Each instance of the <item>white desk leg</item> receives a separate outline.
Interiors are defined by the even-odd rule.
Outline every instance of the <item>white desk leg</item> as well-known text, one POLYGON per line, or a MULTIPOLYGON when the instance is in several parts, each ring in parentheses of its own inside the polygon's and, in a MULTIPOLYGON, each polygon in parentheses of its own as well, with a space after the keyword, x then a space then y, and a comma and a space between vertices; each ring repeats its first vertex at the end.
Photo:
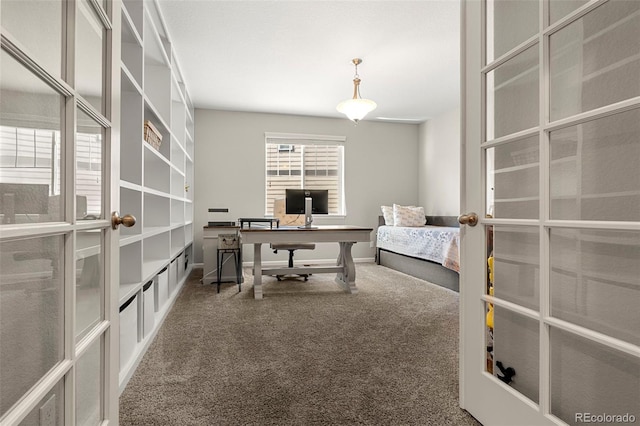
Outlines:
POLYGON ((356 277, 355 264, 352 257, 351 250, 354 243, 350 242, 340 242, 340 253, 338 259, 338 266, 343 266, 342 272, 339 272, 336 277, 336 281, 344 287, 346 291, 352 294, 356 294, 358 291, 355 282, 356 277))
POLYGON ((253 278, 254 296, 255 299, 263 299, 262 286, 262 276, 261 253, 261 243, 254 243, 254 276, 253 278))
POLYGON ((344 256, 344 247, 345 243, 340 242, 339 245, 339 252, 336 265, 344 268, 338 272, 335 279, 338 282, 343 282, 344 280, 345 272, 344 267, 345 263, 344 256))

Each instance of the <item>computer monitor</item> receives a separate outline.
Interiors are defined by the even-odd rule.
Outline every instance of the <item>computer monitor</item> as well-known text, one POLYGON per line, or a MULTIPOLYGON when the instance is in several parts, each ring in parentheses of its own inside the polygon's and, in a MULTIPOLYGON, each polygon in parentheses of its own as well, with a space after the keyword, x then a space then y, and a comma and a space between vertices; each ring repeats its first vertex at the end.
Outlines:
POLYGON ((311 227, 312 219, 312 214, 328 214, 329 212, 328 190, 289 189, 286 189, 286 214, 305 214, 305 227, 311 227))
MULTIPOLYGON (((96 219, 97 217, 93 215, 88 215, 88 201, 87 196, 83 195, 76 195, 76 209, 75 218, 78 220, 82 220, 91 218, 96 219)), ((62 199, 60 195, 54 195, 49 197, 49 215, 56 220, 65 220, 61 214, 62 203, 62 199)))
POLYGON ((31 214, 48 214, 49 185, 45 184, 29 184, 7 183, 0 183, 0 212, 3 216, 3 223, 7 224, 16 222, 15 215, 18 214, 28 215, 31 214))

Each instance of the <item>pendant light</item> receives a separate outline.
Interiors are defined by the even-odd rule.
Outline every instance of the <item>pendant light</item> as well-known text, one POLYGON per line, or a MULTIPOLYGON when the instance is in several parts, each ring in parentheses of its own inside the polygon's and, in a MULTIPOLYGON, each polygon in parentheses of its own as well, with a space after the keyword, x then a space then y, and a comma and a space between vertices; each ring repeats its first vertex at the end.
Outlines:
POLYGON ((357 124, 362 119, 366 116, 366 114, 374 110, 378 106, 373 100, 363 99, 360 96, 359 86, 361 81, 359 77, 357 67, 362 63, 362 59, 356 58, 351 61, 355 66, 354 87, 353 98, 344 101, 337 105, 337 110, 347 116, 351 120, 357 124))

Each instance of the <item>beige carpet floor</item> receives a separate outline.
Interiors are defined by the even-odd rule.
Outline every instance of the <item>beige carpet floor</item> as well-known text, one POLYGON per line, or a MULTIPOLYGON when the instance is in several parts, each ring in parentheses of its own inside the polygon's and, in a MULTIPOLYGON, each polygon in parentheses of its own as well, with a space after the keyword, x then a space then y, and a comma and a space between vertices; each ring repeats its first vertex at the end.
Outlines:
POLYGON ((245 282, 239 294, 235 284, 224 284, 217 295, 215 285, 200 284, 202 269, 195 269, 120 399, 120 425, 479 425, 472 417, 458 406, 458 294, 426 282, 374 264, 357 264, 358 295, 347 294, 334 282, 332 274, 315 274, 306 282, 299 280, 278 281, 271 277, 263 277, 264 300, 253 300, 250 270, 245 270, 245 282))

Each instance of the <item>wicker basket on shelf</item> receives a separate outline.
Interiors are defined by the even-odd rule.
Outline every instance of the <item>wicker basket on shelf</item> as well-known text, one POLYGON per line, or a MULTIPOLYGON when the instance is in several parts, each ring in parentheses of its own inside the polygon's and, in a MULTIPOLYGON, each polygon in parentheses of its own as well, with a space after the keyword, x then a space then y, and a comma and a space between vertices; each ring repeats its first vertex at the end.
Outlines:
POLYGON ((145 120, 144 125, 144 140, 157 150, 159 150, 162 140, 162 136, 155 126, 148 120, 145 120))

